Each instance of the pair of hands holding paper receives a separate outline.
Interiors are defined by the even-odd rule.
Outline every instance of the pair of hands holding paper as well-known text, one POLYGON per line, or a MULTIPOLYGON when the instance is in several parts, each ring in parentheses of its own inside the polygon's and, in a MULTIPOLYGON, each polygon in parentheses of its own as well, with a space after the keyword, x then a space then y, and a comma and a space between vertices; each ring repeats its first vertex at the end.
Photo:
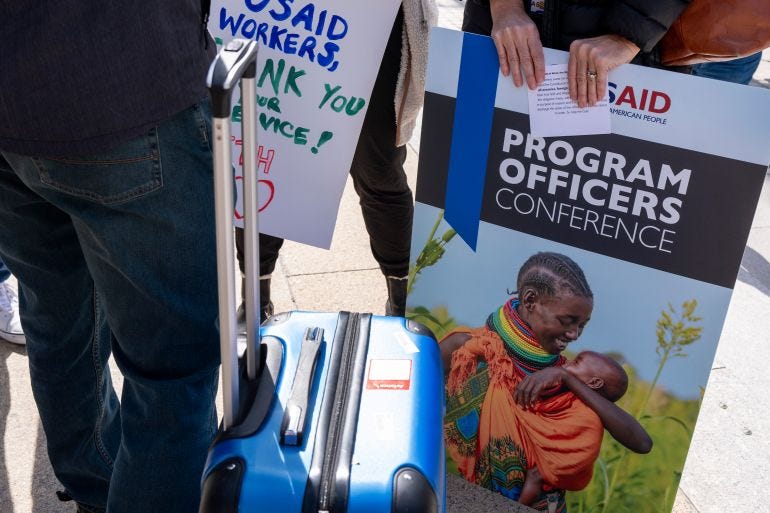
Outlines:
MULTIPOLYGON (((537 27, 525 11, 521 0, 491 0, 490 4, 493 23, 491 34, 496 47, 503 76, 511 75, 515 85, 520 88, 525 82, 530 89, 534 89, 545 79, 545 67, 544 54, 537 27)), ((640 50, 638 46, 622 36, 611 34, 596 37, 576 40, 570 45, 568 67, 569 96, 582 108, 594 105, 605 96, 607 89, 607 79, 609 71, 622 64, 630 62, 640 50)))

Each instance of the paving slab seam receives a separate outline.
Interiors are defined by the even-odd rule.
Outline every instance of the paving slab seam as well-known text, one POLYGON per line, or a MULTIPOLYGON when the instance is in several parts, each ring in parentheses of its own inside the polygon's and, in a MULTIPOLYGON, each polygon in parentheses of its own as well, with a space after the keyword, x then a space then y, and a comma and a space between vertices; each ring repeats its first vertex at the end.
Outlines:
POLYGON ((678 492, 685 501, 687 506, 691 509, 693 513, 699 513, 700 510, 695 506, 693 502, 688 495, 682 488, 678 488, 678 492))
POLYGON ((358 272, 367 272, 372 271, 379 270, 379 267, 367 267, 365 268, 357 268, 353 269, 347 268, 343 270, 325 271, 314 272, 304 273, 284 273, 288 280, 289 279, 297 277, 320 276, 325 275, 331 275, 343 273, 358 272))

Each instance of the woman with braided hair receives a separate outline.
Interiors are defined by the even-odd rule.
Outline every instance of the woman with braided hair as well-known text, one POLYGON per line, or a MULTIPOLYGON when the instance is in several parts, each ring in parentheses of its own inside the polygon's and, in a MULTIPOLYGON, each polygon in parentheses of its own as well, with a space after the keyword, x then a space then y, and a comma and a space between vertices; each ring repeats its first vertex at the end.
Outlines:
POLYGON ((593 295, 582 270, 572 259, 559 253, 541 252, 530 257, 522 266, 517 277, 517 291, 509 301, 490 314, 485 325, 476 329, 460 328, 445 336, 440 346, 446 372, 447 413, 444 424, 447 450, 465 479, 516 500, 521 500, 540 511, 565 512, 564 491, 583 489, 590 481, 605 427, 621 444, 636 452, 650 452, 652 441, 634 418, 613 403, 626 392, 627 378, 621 367, 596 366, 597 371, 584 377, 576 369, 575 362, 568 362, 561 352, 580 336, 593 311, 593 295), (531 482, 538 483, 533 495, 531 482), (527 494, 521 496, 526 481, 527 494))

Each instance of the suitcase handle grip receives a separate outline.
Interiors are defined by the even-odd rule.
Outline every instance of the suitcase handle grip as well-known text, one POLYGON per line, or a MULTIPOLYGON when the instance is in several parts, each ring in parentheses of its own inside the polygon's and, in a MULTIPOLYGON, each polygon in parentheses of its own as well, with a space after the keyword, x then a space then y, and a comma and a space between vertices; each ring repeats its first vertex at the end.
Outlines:
POLYGON ((310 392, 321 347, 324 329, 317 327, 306 329, 290 396, 285 411, 281 427, 280 444, 285 445, 298 446, 303 444, 309 403, 310 392))
POLYGON ((208 70, 207 83, 212 99, 213 117, 225 119, 229 118, 230 114, 232 92, 241 78, 256 78, 256 67, 255 63, 257 52, 257 43, 253 41, 248 41, 241 39, 233 39, 220 51, 208 70))

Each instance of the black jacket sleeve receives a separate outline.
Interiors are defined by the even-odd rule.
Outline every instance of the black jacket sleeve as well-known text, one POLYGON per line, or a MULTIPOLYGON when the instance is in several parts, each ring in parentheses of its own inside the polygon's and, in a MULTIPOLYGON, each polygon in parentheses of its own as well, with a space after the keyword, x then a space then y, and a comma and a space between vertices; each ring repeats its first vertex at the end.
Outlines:
POLYGON ((650 52, 667 31, 673 23, 689 4, 691 0, 615 0, 610 2, 604 16, 603 23, 608 33, 613 33, 623 36, 637 45, 643 53, 650 52))

